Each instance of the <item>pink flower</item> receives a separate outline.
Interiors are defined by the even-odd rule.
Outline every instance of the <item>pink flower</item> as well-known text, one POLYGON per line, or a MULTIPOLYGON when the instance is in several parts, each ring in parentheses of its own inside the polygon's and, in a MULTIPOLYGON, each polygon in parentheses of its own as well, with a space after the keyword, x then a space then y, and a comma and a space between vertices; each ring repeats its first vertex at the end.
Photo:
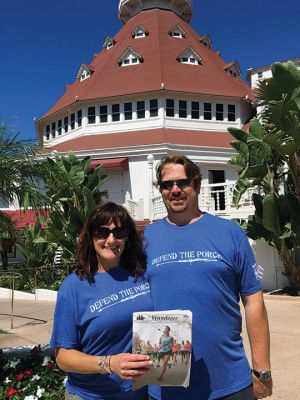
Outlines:
POLYGON ((33 374, 33 370, 31 369, 27 370, 26 371, 25 369, 24 374, 28 376, 32 376, 33 374))
POLYGON ((24 377, 24 375, 25 374, 21 373, 17 375, 16 378, 17 381, 21 381, 24 377))

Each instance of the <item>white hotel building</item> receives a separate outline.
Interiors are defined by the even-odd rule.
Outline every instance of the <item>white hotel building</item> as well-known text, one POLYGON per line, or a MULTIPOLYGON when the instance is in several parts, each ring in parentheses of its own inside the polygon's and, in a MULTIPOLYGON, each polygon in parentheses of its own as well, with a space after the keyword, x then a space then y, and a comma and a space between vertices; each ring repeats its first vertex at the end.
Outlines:
MULTIPOLYGON (((54 151, 64 155, 72 150, 80 157, 91 156, 93 165, 102 164, 109 177, 106 186, 110 199, 126 206, 137 221, 151 221, 165 216, 165 209, 155 183, 155 166, 164 155, 172 153, 184 154, 200 165, 203 176, 202 187, 199 199, 201 209, 226 218, 246 218, 254 212, 250 192, 243 196, 241 207, 235 208, 232 203, 232 193, 237 174, 236 169, 227 162, 235 152, 230 143, 233 139, 226 129, 233 127, 247 130, 247 125, 254 113, 252 106, 253 94, 252 89, 260 72, 265 75, 271 66, 248 70, 248 79, 251 83, 251 87, 243 81, 237 60, 223 60, 219 51, 214 50, 210 35, 199 35, 189 24, 192 14, 192 0, 119 0, 119 16, 124 26, 112 37, 103 38, 103 49, 88 63, 83 61, 74 76, 74 82, 67 86, 64 94, 36 123, 39 139, 45 150, 50 153, 54 151)), ((256 244, 255 250, 265 270, 264 287, 270 290, 284 285, 279 260, 272 249, 263 250, 256 244)))

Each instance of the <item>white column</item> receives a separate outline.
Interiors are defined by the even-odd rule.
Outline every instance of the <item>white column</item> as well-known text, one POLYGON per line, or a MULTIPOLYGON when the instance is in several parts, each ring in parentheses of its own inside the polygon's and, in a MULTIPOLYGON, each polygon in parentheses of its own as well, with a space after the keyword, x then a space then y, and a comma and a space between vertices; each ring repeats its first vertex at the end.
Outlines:
POLYGON ((148 188, 149 194, 148 192, 149 206, 149 220, 152 221, 153 219, 153 205, 152 200, 154 195, 153 178, 153 168, 154 158, 152 154, 150 154, 147 156, 148 166, 148 180, 149 178, 148 184, 148 188))

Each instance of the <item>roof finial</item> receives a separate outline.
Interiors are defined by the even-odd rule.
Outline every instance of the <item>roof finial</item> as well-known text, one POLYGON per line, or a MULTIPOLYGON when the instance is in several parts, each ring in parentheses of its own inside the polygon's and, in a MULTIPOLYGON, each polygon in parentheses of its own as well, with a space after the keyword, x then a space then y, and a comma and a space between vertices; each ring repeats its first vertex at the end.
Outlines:
POLYGON ((119 0, 119 18, 125 23, 133 16, 144 10, 154 8, 158 8, 170 10, 174 12, 187 22, 191 19, 192 15, 192 0, 155 0, 157 1, 149 0, 119 0))

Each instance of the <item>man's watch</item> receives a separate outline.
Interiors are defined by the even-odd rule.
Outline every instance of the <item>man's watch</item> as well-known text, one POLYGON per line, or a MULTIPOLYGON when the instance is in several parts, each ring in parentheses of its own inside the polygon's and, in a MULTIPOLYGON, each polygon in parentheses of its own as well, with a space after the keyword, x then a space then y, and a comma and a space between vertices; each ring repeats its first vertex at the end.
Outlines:
POLYGON ((270 370, 266 370, 258 371, 254 369, 252 369, 252 373, 259 379, 262 381, 268 381, 272 379, 271 372, 270 370))

